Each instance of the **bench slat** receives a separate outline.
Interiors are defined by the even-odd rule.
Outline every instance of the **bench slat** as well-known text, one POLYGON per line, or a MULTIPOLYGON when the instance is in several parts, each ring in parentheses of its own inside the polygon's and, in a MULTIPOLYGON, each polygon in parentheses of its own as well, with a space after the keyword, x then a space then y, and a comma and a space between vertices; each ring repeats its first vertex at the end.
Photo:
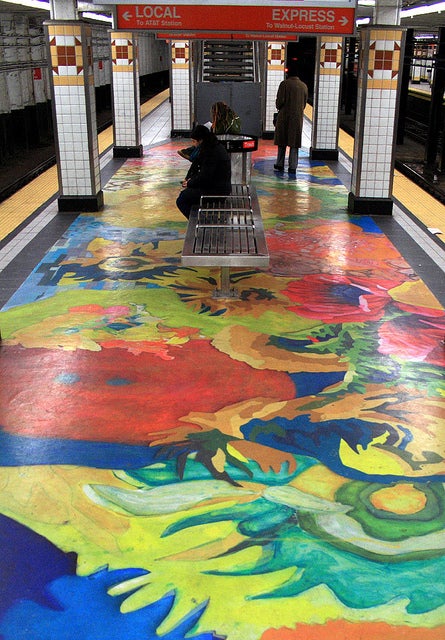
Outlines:
POLYGON ((232 195, 226 196, 202 196, 199 209, 192 210, 187 229, 182 256, 182 263, 187 266, 254 267, 267 267, 269 263, 269 256, 258 201, 255 190, 247 185, 232 185, 232 195))

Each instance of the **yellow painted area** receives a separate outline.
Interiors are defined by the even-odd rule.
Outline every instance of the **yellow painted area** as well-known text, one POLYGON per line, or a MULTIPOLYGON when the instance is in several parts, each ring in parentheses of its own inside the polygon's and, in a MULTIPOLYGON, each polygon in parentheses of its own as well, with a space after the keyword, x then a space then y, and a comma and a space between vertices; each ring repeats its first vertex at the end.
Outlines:
POLYGON ((399 515, 411 515, 422 511, 425 507, 427 499, 425 493, 416 488, 411 484, 398 484, 391 487, 386 487, 377 491, 370 496, 370 501, 373 506, 378 509, 399 515))
MULTIPOLYGON (((298 596, 268 599, 266 607, 264 600, 250 598, 275 590, 299 573, 299 567, 290 567, 256 575, 248 574, 244 576, 214 575, 212 571, 229 571, 245 566, 254 566, 260 556, 260 548, 247 548, 235 554, 215 556, 215 544, 222 552, 241 540, 232 522, 212 523, 188 528, 169 536, 162 535, 166 528, 177 520, 178 514, 150 517, 136 517, 108 510, 92 503, 84 492, 87 484, 101 483, 129 488, 110 471, 91 468, 63 466, 0 468, 0 504, 3 512, 43 536, 65 552, 74 551, 78 554, 77 575, 90 575, 104 566, 111 570, 132 567, 145 568, 151 573, 110 586, 109 595, 124 597, 121 609, 123 613, 136 610, 161 598, 173 590, 175 597, 172 609, 157 631, 160 637, 172 629, 199 604, 208 600, 210 604, 199 621, 194 633, 215 629, 232 640, 259 640, 266 628, 294 629, 297 617, 299 624, 323 625, 332 620, 345 618, 358 621, 381 619, 400 625, 401 616, 407 624, 412 620, 418 625, 440 623, 443 619, 444 607, 430 613, 412 616, 406 612, 406 601, 399 601, 367 610, 349 609, 339 601, 325 585, 321 584, 298 596), (227 614, 227 602, 236 617, 227 614)), ((201 508, 196 511, 182 512, 184 517, 206 511, 201 508)))
MULTIPOLYGON (((233 544, 235 534, 238 542, 242 538, 233 522, 209 523, 184 529, 168 536, 163 535, 167 527, 178 521, 178 513, 159 516, 138 517, 113 511, 94 504, 87 496, 85 488, 96 483, 129 488, 108 470, 65 466, 38 466, 0 469, 0 510, 43 536, 65 552, 75 551, 78 555, 77 575, 90 575, 105 566, 110 570, 132 567, 146 569, 151 573, 136 580, 138 588, 133 594, 134 580, 111 587, 111 594, 128 594, 121 607, 122 612, 132 611, 157 600, 175 589, 174 607, 157 631, 161 635, 173 628, 200 603, 208 600, 212 603, 198 623, 200 631, 216 628, 235 640, 258 640, 265 628, 274 627, 278 619, 283 626, 294 626, 296 609, 301 622, 320 624, 345 615, 347 609, 322 585, 294 598, 269 599, 267 608, 262 600, 248 599, 278 588, 294 576, 298 568, 290 567, 263 574, 239 576, 229 575, 230 570, 255 565, 262 555, 259 547, 246 548, 234 554, 214 556, 215 544, 223 551, 233 544), (236 613, 236 623, 227 614, 227 601, 236 613), (228 571, 228 575, 213 575, 207 571, 228 571)), ((215 505, 182 512, 181 518, 214 510, 215 505)))
POLYGON ((289 484, 308 494, 329 500, 334 501, 337 490, 349 480, 336 474, 323 465, 317 464, 307 469, 301 473, 293 480, 289 484))
POLYGON ((398 302, 415 306, 421 306, 433 309, 441 310, 442 307, 435 296, 429 291, 423 282, 418 280, 419 281, 406 282, 390 290, 389 293, 391 295, 392 299, 398 302))
MULTIPOLYGON (((340 441, 339 454, 341 460, 344 465, 370 475, 395 475, 408 476, 412 475, 412 468, 393 452, 380 448, 373 445, 381 443, 382 437, 380 437, 380 443, 375 440, 364 449, 361 445, 357 445, 357 451, 355 451, 343 440, 340 441)), ((385 434, 385 440, 388 434, 385 434)))

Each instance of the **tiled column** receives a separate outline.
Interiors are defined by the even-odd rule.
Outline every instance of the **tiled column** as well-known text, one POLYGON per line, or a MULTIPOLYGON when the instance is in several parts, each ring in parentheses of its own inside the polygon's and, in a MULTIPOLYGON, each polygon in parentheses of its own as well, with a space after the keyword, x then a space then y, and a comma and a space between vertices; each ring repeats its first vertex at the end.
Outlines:
POLYGON ((340 89, 343 45, 341 37, 322 36, 318 38, 317 57, 315 68, 315 83, 313 116, 311 158, 317 159, 338 160, 338 139, 339 121, 340 89))
POLYGON ((274 134, 273 115, 276 111, 276 107, 275 102, 279 84, 284 80, 285 74, 286 42, 267 42, 267 49, 266 85, 265 108, 265 120, 263 138, 272 138, 274 134))
POLYGON ((351 186, 348 204, 349 212, 360 214, 382 214, 391 215, 393 206, 392 193, 394 162, 394 151, 398 103, 402 72, 403 50, 405 35, 404 29, 397 27, 370 27, 362 28, 361 39, 360 66, 359 70, 354 152, 351 186))
POLYGON ((56 153, 57 157, 60 195, 58 201, 59 212, 99 211, 103 205, 103 193, 101 189, 96 117, 96 110, 92 56, 92 31, 88 24, 77 21, 49 21, 46 25, 52 71, 50 75, 53 98, 52 102, 56 136, 56 153))
POLYGON ((143 157, 143 146, 141 142, 141 118, 137 36, 133 33, 126 32, 112 31, 111 36, 112 91, 113 99, 114 144, 113 151, 113 157, 143 157))
POLYGON ((170 90, 171 94, 172 116, 172 135, 188 135, 193 125, 192 97, 191 93, 192 85, 192 66, 190 56, 190 41, 172 41, 171 46, 171 85, 170 90))

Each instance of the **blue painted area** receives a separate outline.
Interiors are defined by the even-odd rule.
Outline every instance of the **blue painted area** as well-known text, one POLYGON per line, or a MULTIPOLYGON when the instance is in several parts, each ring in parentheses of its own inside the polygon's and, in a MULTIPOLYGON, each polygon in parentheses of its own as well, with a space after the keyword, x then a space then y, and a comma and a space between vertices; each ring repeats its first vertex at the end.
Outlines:
POLYGON ((295 385, 297 392, 296 397, 309 397, 312 395, 316 395, 324 390, 328 387, 336 384, 340 382, 344 379, 344 372, 328 372, 322 373, 318 372, 314 373, 308 373, 304 372, 302 373, 289 374, 295 385))
POLYGON ((54 382, 65 385, 69 386, 75 384, 81 380, 81 378, 78 374, 74 373, 65 372, 60 374, 54 378, 54 382))
POLYGON ((280 172, 275 171, 273 168, 274 160, 270 158, 256 161, 254 166, 257 171, 262 174, 267 175, 269 174, 279 180, 294 181, 296 177, 299 179, 303 179, 307 182, 314 184, 327 185, 344 185, 336 176, 328 177, 322 177, 310 174, 308 172, 312 167, 325 166, 323 162, 319 161, 310 161, 304 157, 300 157, 298 163, 296 174, 288 174, 287 170, 280 172))
POLYGON ((371 217, 365 216, 350 216, 349 221, 363 229, 364 232, 383 235, 383 233, 379 227, 374 221, 371 217))
MULTIPOLYGON (((62 237, 47 253, 19 289, 15 292, 4 306, 4 310, 52 297, 55 293, 69 287, 60 285, 61 279, 68 274, 72 277, 72 284, 77 288, 89 288, 97 290, 117 290, 127 283, 134 287, 141 278, 155 279, 159 275, 175 272, 179 264, 179 258, 165 259, 168 264, 163 267, 151 265, 147 255, 136 247, 132 256, 125 257, 119 266, 118 261, 114 270, 103 269, 98 265, 82 267, 82 261, 87 257, 91 257, 91 252, 87 250, 90 241, 98 237, 108 241, 117 241, 124 245, 128 243, 147 245, 147 250, 157 250, 161 241, 171 241, 183 237, 180 229, 158 227, 131 228, 111 226, 96 218, 81 215, 76 218, 62 237), (128 263, 133 259, 134 262, 126 272, 124 261, 128 263), (71 260, 74 264, 62 264, 67 260, 71 260)), ((146 288, 158 288, 157 283, 147 283, 146 288)))
POLYGON ((156 459, 158 449, 153 447, 89 441, 25 437, 10 434, 0 430, 0 466, 68 464, 107 469, 137 469, 153 463, 156 459))
POLYGON ((0 619, 13 603, 20 600, 31 600, 44 607, 54 610, 60 609, 60 605, 48 589, 49 583, 62 576, 75 574, 77 559, 77 553, 64 553, 43 537, 24 526, 5 516, 0 514, 0 547, 2 551, 2 559, 0 583, 0 619))
MULTIPOLYGON (((373 440, 383 434, 387 434, 385 444, 380 446, 384 449, 391 451, 400 456, 401 451, 398 432, 388 423, 373 423, 354 418, 337 420, 328 420, 320 422, 312 422, 309 414, 301 414, 291 420, 278 416, 272 420, 266 421, 255 419, 243 426, 241 430, 246 439, 283 451, 297 455, 305 455, 316 459, 335 472, 348 478, 385 483, 406 479, 406 475, 397 476, 391 475, 367 474, 344 465, 339 456, 340 443, 343 439, 352 450, 357 452, 359 446, 366 449, 373 440)), ((419 477, 414 472, 422 467, 422 460, 415 460, 412 455, 405 454, 404 458, 407 463, 411 465, 416 482, 427 482, 431 480, 442 480, 442 475, 434 475, 419 477)))
MULTIPOLYGON (((3 640, 127 640, 160 640, 156 630, 168 615, 174 605, 175 595, 172 591, 159 600, 135 611, 121 613, 120 608, 124 600, 131 594, 131 590, 123 595, 111 596, 106 591, 112 587, 148 573, 143 569, 129 569, 110 571, 105 569, 86 577, 67 575, 55 579, 47 588, 50 600, 55 606, 50 607, 31 598, 24 597, 16 602, 4 615, 0 623, 0 633, 3 640)), ((176 625, 174 629, 162 636, 163 640, 216 640, 216 636, 211 632, 196 634, 191 633, 207 607, 207 601, 198 605, 176 625)))
POLYGON ((131 385, 132 381, 128 379, 124 378, 115 377, 108 380, 106 384, 110 386, 124 386, 131 385))

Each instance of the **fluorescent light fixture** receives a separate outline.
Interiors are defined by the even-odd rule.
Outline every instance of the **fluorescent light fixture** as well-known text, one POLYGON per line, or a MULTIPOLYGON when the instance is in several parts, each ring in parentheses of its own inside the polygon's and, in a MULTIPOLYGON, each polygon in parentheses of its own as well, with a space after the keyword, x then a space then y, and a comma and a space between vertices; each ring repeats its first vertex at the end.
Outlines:
POLYGON ((361 18, 356 20, 356 26, 362 26, 366 25, 370 23, 370 18, 368 17, 364 18, 361 18))
POLYGON ((49 1, 41 0, 7 0, 9 4, 14 4, 24 6, 31 8, 45 10, 50 11, 50 6, 49 1))
MULTIPOLYGON (((43 10, 50 11, 50 5, 49 1, 41 0, 7 0, 8 4, 13 4, 23 6, 30 8, 43 10)), ((91 12, 82 12, 82 15, 86 18, 103 22, 112 23, 113 19, 109 16, 97 13, 91 12)), ((2 0, 0 0, 0 4, 2 4, 2 0)))
POLYGON ((358 0, 358 3, 356 3, 360 6, 375 6, 376 3, 375 0, 358 0))
POLYGON ((435 13, 440 13, 441 11, 445 11, 445 2, 440 2, 435 4, 403 10, 401 12, 401 17, 405 18, 435 13))
POLYGON ((82 12, 82 16, 85 18, 98 21, 112 23, 113 20, 112 17, 101 14, 97 14, 93 12, 82 12))

